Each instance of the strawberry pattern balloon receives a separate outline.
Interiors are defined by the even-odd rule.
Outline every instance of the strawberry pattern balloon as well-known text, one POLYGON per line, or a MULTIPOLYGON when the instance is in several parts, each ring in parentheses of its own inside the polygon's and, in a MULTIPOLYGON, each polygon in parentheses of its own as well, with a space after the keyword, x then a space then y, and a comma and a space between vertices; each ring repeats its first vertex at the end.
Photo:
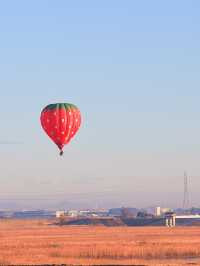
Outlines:
POLYGON ((81 124, 81 114, 79 110, 75 105, 68 103, 54 103, 56 104, 52 104, 48 105, 42 110, 40 119, 42 127, 46 133, 58 147, 60 151, 60 155, 63 155, 63 149, 64 145, 68 144, 75 135, 79 129, 81 124))

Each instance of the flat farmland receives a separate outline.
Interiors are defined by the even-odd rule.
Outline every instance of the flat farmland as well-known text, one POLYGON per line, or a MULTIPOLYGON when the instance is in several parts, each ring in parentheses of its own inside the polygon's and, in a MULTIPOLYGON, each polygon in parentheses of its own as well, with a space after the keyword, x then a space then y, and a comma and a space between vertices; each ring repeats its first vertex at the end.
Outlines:
POLYGON ((156 227, 115 227, 93 226, 60 226, 52 225, 52 221, 42 220, 9 220, 2 219, 0 222, 0 264, 59 264, 92 265, 98 264, 101 265, 117 264, 132 265, 200 265, 200 227, 178 227, 174 228, 156 227))

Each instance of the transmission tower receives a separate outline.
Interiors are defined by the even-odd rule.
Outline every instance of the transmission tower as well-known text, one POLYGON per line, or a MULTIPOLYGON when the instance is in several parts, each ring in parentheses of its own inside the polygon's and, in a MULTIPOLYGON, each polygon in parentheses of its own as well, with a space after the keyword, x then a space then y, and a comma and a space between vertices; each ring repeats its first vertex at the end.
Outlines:
POLYGON ((183 205, 183 209, 185 209, 189 208, 189 195, 188 184, 189 186, 188 177, 186 171, 184 173, 184 190, 183 205))

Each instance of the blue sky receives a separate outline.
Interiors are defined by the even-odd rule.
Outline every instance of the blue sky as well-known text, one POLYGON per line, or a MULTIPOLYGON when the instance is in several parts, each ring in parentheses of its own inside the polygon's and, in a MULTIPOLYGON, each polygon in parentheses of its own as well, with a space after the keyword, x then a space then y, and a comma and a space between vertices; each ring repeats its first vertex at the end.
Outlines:
MULTIPOLYGON (((0 110, 1 129, 0 136, 1 181, 0 192, 2 199, 23 197, 27 198, 56 197, 57 202, 63 201, 70 206, 133 206, 162 205, 178 206, 182 203, 183 191, 183 173, 186 169, 190 177, 190 202, 194 205, 199 205, 200 168, 199 164, 200 152, 200 80, 199 76, 200 64, 200 1, 57 1, 13 1, 0 1, 0 97, 1 101, 0 110), (71 102, 79 106, 83 116, 83 124, 79 133, 72 143, 66 147, 64 158, 59 158, 57 149, 45 135, 40 127, 39 119, 41 108, 52 102, 71 102), (6 142, 18 142, 11 145, 6 142)), ((33 207, 37 207, 38 201, 31 202, 33 207)), ((54 206, 49 200, 47 205, 54 206)))

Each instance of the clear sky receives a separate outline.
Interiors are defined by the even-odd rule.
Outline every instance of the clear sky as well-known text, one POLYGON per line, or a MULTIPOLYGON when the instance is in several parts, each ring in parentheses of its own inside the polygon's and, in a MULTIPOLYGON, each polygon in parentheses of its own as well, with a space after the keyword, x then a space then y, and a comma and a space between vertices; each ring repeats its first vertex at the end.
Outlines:
POLYGON ((169 206, 181 206, 183 196, 183 173, 186 169, 190 177, 190 205, 200 206, 200 74, 200 1, 171 0, 167 1, 118 1, 114 0, 88 1, 38 1, 0 1, 0 119, 1 123, 0 140, 0 208, 9 207, 9 199, 15 200, 20 206, 27 207, 29 202, 32 207, 78 206, 85 207, 137 206, 141 207, 154 205, 169 206), (41 130, 39 118, 41 109, 48 104, 55 102, 70 102, 76 104, 82 112, 83 124, 77 136, 65 150, 64 158, 60 158, 56 147, 41 130))

